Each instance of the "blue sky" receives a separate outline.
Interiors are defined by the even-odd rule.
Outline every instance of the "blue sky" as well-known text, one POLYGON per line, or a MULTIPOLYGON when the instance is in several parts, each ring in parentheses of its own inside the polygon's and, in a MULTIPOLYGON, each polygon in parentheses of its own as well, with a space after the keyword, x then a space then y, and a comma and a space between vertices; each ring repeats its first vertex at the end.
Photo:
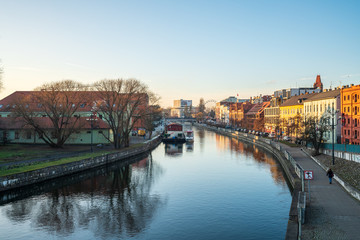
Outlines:
POLYGON ((90 83, 107 78, 136 78, 147 84, 151 90, 162 96, 162 106, 171 106, 174 99, 191 99, 196 106, 200 98, 220 100, 238 94, 242 98, 263 94, 272 94, 275 90, 292 87, 312 86, 317 74, 321 75, 325 87, 360 83, 360 1, 352 1, 195 1, 136 1, 70 1, 0 0, 0 59, 4 70, 3 79, 5 89, 0 94, 0 99, 17 90, 30 90, 46 82, 70 79, 86 83, 90 83))

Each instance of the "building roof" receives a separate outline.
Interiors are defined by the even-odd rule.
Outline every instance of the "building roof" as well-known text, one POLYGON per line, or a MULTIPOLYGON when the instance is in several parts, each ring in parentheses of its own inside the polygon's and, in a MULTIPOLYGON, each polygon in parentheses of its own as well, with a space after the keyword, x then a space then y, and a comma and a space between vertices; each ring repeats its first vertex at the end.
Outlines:
POLYGON ((261 114, 264 110, 266 108, 270 105, 270 102, 262 102, 264 103, 254 104, 253 106, 245 115, 249 116, 250 115, 261 114))
MULTIPOLYGON (((106 100, 109 96, 105 94, 109 92, 99 91, 58 91, 54 92, 48 91, 17 91, 0 100, 0 112, 12 112, 12 109, 17 102, 19 102, 22 104, 27 104, 30 109, 34 109, 35 113, 38 109, 39 113, 43 110, 39 104, 46 104, 39 102, 41 98, 42 99, 50 104, 56 100, 57 104, 76 104, 76 112, 88 112, 92 111, 92 107, 94 106, 96 102, 103 102, 104 97, 106 100), (52 97, 55 94, 56 99, 52 99, 52 97), (25 103, 21 103, 22 101, 25 103)), ((139 94, 134 94, 134 100, 139 96, 146 96, 146 94, 141 93, 139 94)), ((120 94, 116 96, 126 96, 125 92, 120 94)), ((149 103, 144 101, 146 105, 149 103)))
POLYGON ((308 99, 312 97, 318 93, 314 93, 310 94, 304 94, 296 96, 294 96, 287 100, 279 106, 281 107, 294 106, 299 105, 303 105, 303 102, 307 99, 308 99))
POLYGON ((305 102, 307 102, 321 100, 335 98, 340 95, 340 89, 337 89, 333 90, 329 90, 325 92, 326 91, 319 93, 314 93, 313 96, 305 100, 305 102))

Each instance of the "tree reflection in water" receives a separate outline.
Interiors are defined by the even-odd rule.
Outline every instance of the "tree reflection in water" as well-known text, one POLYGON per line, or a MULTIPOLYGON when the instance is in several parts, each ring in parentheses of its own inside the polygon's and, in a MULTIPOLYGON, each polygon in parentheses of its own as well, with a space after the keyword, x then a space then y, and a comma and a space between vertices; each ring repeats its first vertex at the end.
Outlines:
POLYGON ((48 193, 32 198, 25 199, 14 202, 10 204, 6 207, 6 215, 10 220, 18 223, 29 219, 32 227, 39 228, 53 234, 64 236, 70 235, 78 229, 76 228, 87 229, 93 232, 94 236, 100 238, 128 236, 134 236, 144 230, 150 223, 154 215, 160 208, 166 204, 167 200, 162 199, 160 195, 150 194, 151 186, 155 179, 161 175, 163 171, 161 167, 153 162, 150 154, 150 156, 134 164, 120 167, 106 174, 96 176, 76 184, 56 189, 48 193))

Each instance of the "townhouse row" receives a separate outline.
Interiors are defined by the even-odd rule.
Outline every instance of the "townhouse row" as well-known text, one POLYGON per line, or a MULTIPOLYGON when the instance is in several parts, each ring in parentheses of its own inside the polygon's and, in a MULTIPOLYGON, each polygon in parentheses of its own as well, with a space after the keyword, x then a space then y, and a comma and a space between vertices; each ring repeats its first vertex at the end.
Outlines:
POLYGON ((327 129, 323 138, 325 143, 341 143, 360 145, 360 124, 359 120, 360 112, 360 85, 350 85, 332 89, 327 89, 323 90, 323 86, 319 74, 312 88, 294 88, 275 91, 272 96, 261 96, 237 103, 233 96, 216 104, 216 121, 237 128, 244 128, 257 131, 271 133, 282 136, 289 136, 293 138, 300 138, 307 119, 313 117, 326 119, 327 129))

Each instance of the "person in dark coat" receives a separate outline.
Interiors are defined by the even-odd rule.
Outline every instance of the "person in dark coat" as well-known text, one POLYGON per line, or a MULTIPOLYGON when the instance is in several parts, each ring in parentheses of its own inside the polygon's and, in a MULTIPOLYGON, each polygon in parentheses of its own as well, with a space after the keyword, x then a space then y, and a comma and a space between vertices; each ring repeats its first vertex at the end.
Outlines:
POLYGON ((331 171, 331 167, 327 172, 326 176, 327 175, 329 179, 329 184, 332 184, 332 179, 334 176, 334 174, 332 170, 331 171))

